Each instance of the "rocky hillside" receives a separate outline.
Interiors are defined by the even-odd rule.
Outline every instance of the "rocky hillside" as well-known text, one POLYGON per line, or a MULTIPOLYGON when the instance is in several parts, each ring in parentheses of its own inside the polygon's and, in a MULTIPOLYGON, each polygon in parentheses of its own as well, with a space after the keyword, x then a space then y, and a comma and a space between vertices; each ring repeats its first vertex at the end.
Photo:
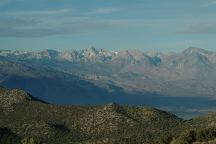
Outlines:
POLYGON ((0 109, 1 113, 0 118, 0 128, 6 128, 9 130, 22 140, 25 138, 32 138, 35 140, 45 143, 112 143, 119 142, 126 143, 134 141, 139 142, 149 141, 156 142, 160 141, 157 135, 168 134, 175 129, 172 128, 179 126, 183 121, 179 118, 171 114, 153 108, 133 107, 124 106, 113 103, 97 106, 59 106, 45 103, 38 100, 21 90, 10 90, 1 88, 0 94, 1 102, 0 109))
MULTIPOLYGON (((172 142, 177 143, 188 130, 196 130, 199 128, 206 128, 213 127, 213 123, 216 119, 214 114, 209 115, 188 120, 184 120, 175 116, 175 115, 150 107, 132 107, 120 105, 113 103, 95 106, 61 106, 49 104, 34 98, 27 93, 21 90, 12 90, 1 88, 0 91, 0 103, 1 101, 0 110, 0 141, 4 141, 4 143, 9 143, 13 140, 17 143, 26 142, 54 144, 67 143, 89 144, 102 143, 112 144, 116 143, 125 144, 135 143, 133 144, 146 143, 154 144, 172 142), (9 136, 4 139, 5 135, 9 136)), ((214 139, 214 135, 203 140, 215 140, 214 139)), ((199 138, 197 141, 198 142, 203 139, 199 138)))

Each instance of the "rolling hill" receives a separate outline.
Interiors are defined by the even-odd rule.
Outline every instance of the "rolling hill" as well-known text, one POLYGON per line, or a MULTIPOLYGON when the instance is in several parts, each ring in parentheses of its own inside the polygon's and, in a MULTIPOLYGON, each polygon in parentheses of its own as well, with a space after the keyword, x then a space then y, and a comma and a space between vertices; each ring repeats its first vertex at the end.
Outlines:
POLYGON ((134 107, 112 103, 103 105, 87 106, 77 106, 73 105, 69 106, 60 106, 51 104, 40 100, 21 90, 0 88, 0 141, 5 144, 13 142, 14 144, 18 143, 30 142, 39 144, 52 143, 52 144, 69 143, 85 144, 104 143, 110 144, 118 143, 123 144, 138 143, 148 143, 152 144, 175 143, 180 144, 179 141, 186 142, 191 138, 190 131, 196 133, 196 139, 191 140, 191 142, 211 141, 216 138, 215 132, 216 132, 215 126, 216 114, 212 113, 208 115, 202 116, 188 120, 181 119, 174 115, 151 107, 134 107), (211 132, 211 137, 207 134, 211 132), (201 133, 206 134, 201 137, 201 133), (188 136, 188 131, 190 132, 188 136))

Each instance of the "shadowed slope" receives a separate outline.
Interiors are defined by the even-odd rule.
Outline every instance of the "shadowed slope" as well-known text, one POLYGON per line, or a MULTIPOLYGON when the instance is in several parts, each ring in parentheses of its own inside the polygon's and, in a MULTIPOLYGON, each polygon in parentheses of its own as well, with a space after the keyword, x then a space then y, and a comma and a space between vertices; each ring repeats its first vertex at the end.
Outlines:
POLYGON ((127 141, 145 142, 152 141, 152 143, 156 143, 160 140, 158 135, 165 134, 170 134, 170 132, 175 132, 173 128, 177 127, 182 123, 182 119, 170 114, 153 108, 133 107, 124 106, 112 103, 110 104, 98 106, 60 106, 44 103, 36 100, 25 92, 18 90, 10 90, 1 88, 0 95, 2 104, 0 107, 5 111, 0 116, 0 127, 6 127, 22 138, 27 137, 31 137, 47 143, 51 143, 55 144, 65 142, 63 143, 75 142, 84 143, 100 141, 101 142, 105 140, 109 143, 116 142, 123 142, 127 143, 127 141), (9 108, 13 110, 5 110, 5 107, 9 108))

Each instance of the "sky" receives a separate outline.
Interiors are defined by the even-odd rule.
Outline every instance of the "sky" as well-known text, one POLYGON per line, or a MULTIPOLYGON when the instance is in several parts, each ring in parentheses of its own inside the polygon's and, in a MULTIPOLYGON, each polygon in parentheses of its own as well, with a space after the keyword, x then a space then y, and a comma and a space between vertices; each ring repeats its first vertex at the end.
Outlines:
POLYGON ((172 52, 181 51, 189 47, 197 47, 209 50, 216 51, 216 0, 0 0, 0 50, 6 49, 13 50, 40 51, 46 49, 53 49, 61 51, 65 51, 86 48, 90 47, 103 48, 110 50, 139 49, 145 51, 151 51, 172 52))

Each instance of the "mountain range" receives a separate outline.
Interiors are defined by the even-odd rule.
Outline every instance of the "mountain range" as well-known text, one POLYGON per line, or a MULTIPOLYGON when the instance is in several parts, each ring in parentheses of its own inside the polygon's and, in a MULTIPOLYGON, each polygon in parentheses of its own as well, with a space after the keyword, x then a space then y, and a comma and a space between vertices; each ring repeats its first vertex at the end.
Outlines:
POLYGON ((209 51, 199 48, 191 47, 179 53, 171 53, 149 52, 145 53, 138 50, 112 51, 96 48, 91 48, 61 52, 53 50, 47 50, 40 52, 28 52, 20 51, 0 50, 0 84, 8 88, 19 88, 24 90, 43 100, 58 104, 102 104, 110 102, 114 102, 133 105, 152 105, 175 113, 179 115, 203 113, 215 109, 215 105, 216 91, 215 87, 216 83, 216 52, 209 51))

